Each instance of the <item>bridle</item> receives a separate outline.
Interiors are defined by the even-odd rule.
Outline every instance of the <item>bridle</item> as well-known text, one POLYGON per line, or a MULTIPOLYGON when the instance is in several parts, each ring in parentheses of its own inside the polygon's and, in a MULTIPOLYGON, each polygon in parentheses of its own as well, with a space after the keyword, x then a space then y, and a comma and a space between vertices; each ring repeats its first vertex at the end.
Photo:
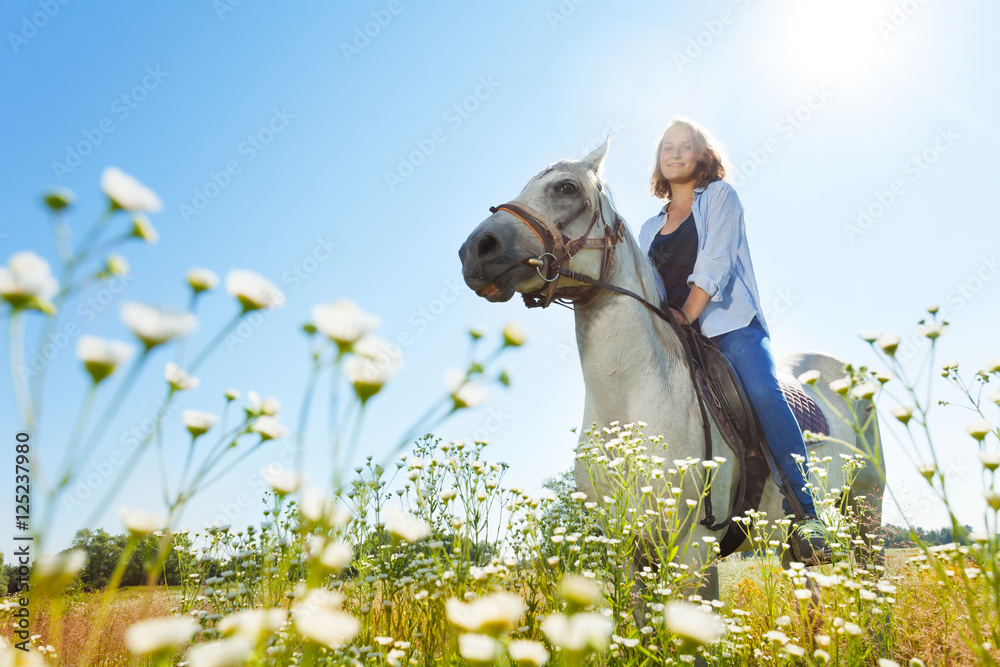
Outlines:
POLYGON ((610 225, 604 220, 603 201, 605 196, 601 184, 597 183, 599 193, 596 206, 592 207, 589 197, 563 221, 556 222, 540 212, 521 202, 514 200, 489 209, 493 214, 504 209, 530 227, 543 243, 544 251, 537 257, 525 259, 521 261, 536 267, 539 277, 546 282, 545 286, 533 292, 521 294, 527 307, 547 307, 555 300, 563 305, 565 300, 578 304, 588 301, 602 288, 611 287, 606 281, 612 270, 615 258, 615 246, 624 239, 625 229, 624 222, 609 203, 609 208, 614 214, 614 222, 610 225), (581 250, 587 248, 602 249, 601 270, 597 280, 569 269, 564 265, 581 250), (571 239, 562 230, 591 207, 594 213, 587 228, 581 236, 571 239), (570 286, 564 289, 573 290, 575 294, 555 296, 559 281, 563 277, 589 283, 590 287, 570 286), (588 238, 599 220, 604 229, 604 235, 599 238, 588 238))

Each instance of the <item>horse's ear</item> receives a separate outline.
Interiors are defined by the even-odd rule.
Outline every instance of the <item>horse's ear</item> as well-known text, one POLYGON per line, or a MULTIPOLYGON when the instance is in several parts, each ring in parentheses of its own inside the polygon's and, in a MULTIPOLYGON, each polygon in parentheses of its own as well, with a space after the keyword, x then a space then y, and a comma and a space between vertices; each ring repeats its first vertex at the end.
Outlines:
POLYGON ((596 175, 600 175, 600 171, 608 150, 610 139, 609 133, 604 142, 597 148, 590 153, 583 159, 583 163, 587 165, 596 175))

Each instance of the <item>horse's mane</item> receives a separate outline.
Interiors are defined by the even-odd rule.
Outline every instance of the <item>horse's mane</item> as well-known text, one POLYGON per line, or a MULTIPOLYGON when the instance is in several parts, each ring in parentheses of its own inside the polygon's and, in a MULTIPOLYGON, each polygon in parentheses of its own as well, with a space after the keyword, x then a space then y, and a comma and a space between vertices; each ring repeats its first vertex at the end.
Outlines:
MULTIPOLYGON (((639 294, 653 305, 662 305, 666 298, 666 291, 659 273, 651 260, 640 248, 630 226, 619 213, 619 217, 625 222, 626 232, 623 236, 624 249, 620 244, 616 250, 616 260, 607 281, 614 283, 620 274, 622 263, 631 260, 635 267, 639 282, 639 294), (622 252, 626 247, 628 252, 622 252)), ((587 196, 594 200, 598 183, 599 184, 614 212, 617 213, 612 193, 607 183, 583 162, 569 160, 563 160, 550 166, 538 174, 536 178, 553 169, 570 172, 577 176, 589 189, 587 196)), ((680 341, 669 325, 653 312, 648 311, 658 334, 670 351, 672 359, 683 359, 684 351, 680 341)))

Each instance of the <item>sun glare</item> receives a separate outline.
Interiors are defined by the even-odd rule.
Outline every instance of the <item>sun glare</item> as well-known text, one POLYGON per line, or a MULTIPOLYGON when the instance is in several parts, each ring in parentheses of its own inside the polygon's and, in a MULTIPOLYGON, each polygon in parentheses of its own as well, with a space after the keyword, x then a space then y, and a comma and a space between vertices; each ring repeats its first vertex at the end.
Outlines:
POLYGON ((832 83, 849 80, 855 82, 865 76, 884 42, 878 26, 885 9, 885 2, 868 0, 839 0, 835 2, 804 1, 783 5, 779 16, 776 45, 789 68, 810 79, 832 83))

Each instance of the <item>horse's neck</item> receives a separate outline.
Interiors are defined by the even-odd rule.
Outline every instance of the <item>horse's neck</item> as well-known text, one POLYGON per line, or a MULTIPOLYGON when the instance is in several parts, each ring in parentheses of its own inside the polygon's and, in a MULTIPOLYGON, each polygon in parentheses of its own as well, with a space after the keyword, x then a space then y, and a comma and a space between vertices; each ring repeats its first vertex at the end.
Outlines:
MULTIPOLYGON (((648 425, 646 435, 668 435, 667 430, 683 442, 692 431, 689 426, 694 395, 685 361, 670 350, 678 350, 679 340, 672 346, 660 336, 652 318, 657 316, 637 299, 610 291, 603 291, 590 303, 575 307, 577 341, 588 398, 589 413, 584 416, 586 428, 592 420, 603 426, 614 419, 625 423, 644 420, 648 425)), ((622 270, 614 283, 640 294, 639 280, 626 257, 621 257, 622 270)))

